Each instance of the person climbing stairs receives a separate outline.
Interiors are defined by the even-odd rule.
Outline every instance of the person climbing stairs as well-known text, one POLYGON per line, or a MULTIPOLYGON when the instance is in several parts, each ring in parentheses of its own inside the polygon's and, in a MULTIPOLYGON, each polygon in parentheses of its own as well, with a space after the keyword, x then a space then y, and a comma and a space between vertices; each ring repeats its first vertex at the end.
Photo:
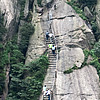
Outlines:
MULTIPOLYGON (((48 54, 49 64, 46 77, 45 76, 44 86, 45 84, 48 90, 49 88, 52 92, 53 91, 52 88, 53 89, 55 78, 56 62, 56 54, 57 53, 53 54, 51 49, 48 48, 48 54)), ((47 41, 46 39, 46 44, 47 46, 51 43, 49 38, 47 41)), ((49 96, 45 96, 44 95, 43 100, 49 100, 48 97, 49 96)), ((53 39, 53 41, 53 46, 55 43, 53 39)), ((51 97, 50 100, 52 100, 51 97)), ((51 94, 52 96, 52 93, 51 94)))
MULTIPOLYGON (((47 74, 44 80, 43 86, 44 85, 46 85, 47 91, 48 89, 52 92, 50 92, 51 94, 50 95, 50 99, 48 97, 48 95, 42 96, 44 95, 41 95, 40 100, 48 100, 52 100, 53 98, 53 93, 55 82, 55 80, 56 76, 55 78, 56 74, 55 76, 56 68, 56 53, 57 55, 56 50, 54 54, 52 52, 52 48, 49 48, 49 46, 47 45, 51 44, 56 46, 55 37, 54 36, 54 32, 52 32, 52 27, 51 26, 52 20, 47 20, 47 17, 43 17, 42 19, 41 17, 41 26, 44 26, 42 28, 44 35, 45 39, 44 37, 44 40, 46 44, 47 49, 48 47, 47 53, 48 52, 49 65, 47 70, 47 74), (53 33, 53 38, 51 38, 50 37, 47 39, 46 40, 46 35, 45 35, 48 30, 49 33, 53 33), (52 39, 52 41, 50 40, 52 39)), ((42 14, 45 15, 45 14, 46 13, 42 14)))

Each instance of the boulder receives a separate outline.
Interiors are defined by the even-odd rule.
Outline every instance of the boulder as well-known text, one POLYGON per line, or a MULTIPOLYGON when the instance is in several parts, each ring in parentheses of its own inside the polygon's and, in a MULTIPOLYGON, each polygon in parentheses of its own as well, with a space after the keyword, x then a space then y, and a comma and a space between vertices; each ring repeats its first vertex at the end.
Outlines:
POLYGON ((90 19, 94 17, 93 16, 91 12, 87 6, 85 7, 84 8, 84 13, 86 17, 90 19))

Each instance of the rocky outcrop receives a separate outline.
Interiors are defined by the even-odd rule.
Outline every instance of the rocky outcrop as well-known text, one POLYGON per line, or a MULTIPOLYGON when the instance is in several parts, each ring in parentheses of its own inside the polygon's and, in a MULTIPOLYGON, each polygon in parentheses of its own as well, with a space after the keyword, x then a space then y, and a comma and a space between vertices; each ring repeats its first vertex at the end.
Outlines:
POLYGON ((24 13, 25 19, 28 15, 29 11, 29 0, 26 0, 24 11, 24 13))
POLYGON ((85 23, 75 12, 64 0, 56 0, 54 4, 56 4, 56 10, 54 10, 54 6, 51 6, 53 7, 49 9, 49 11, 44 13, 42 17, 42 20, 46 23, 47 23, 47 26, 45 26, 42 25, 43 28, 42 29, 46 31, 47 27, 48 26, 49 28, 55 35, 59 49, 59 51, 57 63, 57 75, 55 87, 54 91, 54 100, 99 100, 99 89, 100 91, 99 84, 99 77, 98 77, 96 69, 92 66, 91 65, 85 66, 83 68, 76 70, 69 74, 64 74, 63 72, 68 69, 73 67, 75 63, 79 68, 81 66, 83 62, 85 57, 83 51, 85 49, 89 49, 93 46, 91 46, 91 42, 94 42, 95 40, 92 32, 85 23), (52 17, 50 21, 48 21, 48 17, 52 17), (50 25, 49 27, 48 25, 50 25), (50 16, 51 15, 53 16, 50 16))
POLYGON ((100 0, 97 0, 96 11, 97 12, 96 19, 99 30, 100 30, 100 0))
POLYGON ((44 34, 42 28, 41 27, 39 14, 37 12, 36 14, 35 7, 34 5, 33 17, 32 22, 34 25, 35 31, 31 38, 30 37, 30 41, 27 53, 26 58, 26 62, 25 63, 27 64, 32 61, 33 61, 37 58, 38 58, 43 54, 46 49, 44 38, 44 34))
POLYGON ((6 39, 8 39, 12 38, 13 35, 17 32, 18 28, 19 19, 20 13, 20 7, 18 7, 18 5, 17 0, 0 0, 0 8, 1 12, 4 17, 4 25, 6 26, 7 30, 8 30, 6 35, 6 39))
POLYGON ((0 7, 1 11, 4 16, 4 19, 6 27, 8 28, 11 22, 15 17, 16 15, 16 19, 17 17, 19 14, 18 15, 19 11, 18 12, 19 9, 17 7, 17 0, 12 1, 14 0, 0 0, 0 7))
POLYGON ((42 5, 44 6, 49 4, 55 0, 42 0, 42 5))
MULTIPOLYGON (((12 38, 13 34, 15 34, 18 28, 17 24, 18 26, 18 23, 19 19, 18 19, 20 12, 17 5, 17 0, 0 0, 0 11, 2 14, 4 18, 4 25, 7 29, 7 34, 5 34, 5 36, 3 38, 3 42, 4 44, 8 41, 6 40, 10 40, 12 38)), ((10 64, 6 65, 5 66, 5 72, 6 70, 5 75, 6 76, 5 83, 4 87, 5 85, 5 87, 3 91, 3 95, 1 97, 0 95, 0 100, 5 100, 8 94, 8 90, 9 80, 10 64)), ((10 58, 10 54, 8 54, 9 60, 10 58)))
POLYGON ((86 7, 88 6, 84 7, 84 13, 86 17, 87 15, 87 18, 92 19, 93 17, 93 16, 88 7, 86 7))

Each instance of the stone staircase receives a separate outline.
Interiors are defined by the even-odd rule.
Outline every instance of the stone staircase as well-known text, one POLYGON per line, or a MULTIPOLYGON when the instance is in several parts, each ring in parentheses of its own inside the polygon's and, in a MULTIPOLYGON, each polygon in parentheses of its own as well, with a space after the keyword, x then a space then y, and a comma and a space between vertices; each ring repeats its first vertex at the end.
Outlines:
MULTIPOLYGON (((56 65, 56 51, 55 54, 52 54, 52 50, 48 48, 48 51, 47 49, 48 54, 49 64, 47 71, 47 74, 44 81, 43 85, 46 85, 47 89, 50 89, 52 91, 51 95, 50 100, 54 100, 52 98, 53 94, 53 90, 55 81, 55 77, 56 65)), ((41 22, 42 30, 43 28, 44 37, 47 37, 45 35, 46 31, 49 31, 49 33, 52 33, 52 31, 50 27, 51 25, 50 26, 51 21, 49 21, 48 22, 47 17, 42 17, 41 22)), ((40 97, 40 100, 48 100, 48 96, 43 97, 43 93, 40 97)), ((48 46, 51 42, 50 41, 50 37, 47 41, 45 38, 46 46, 49 47, 48 46)), ((52 44, 56 45, 55 44, 55 40, 53 37, 52 42, 52 44)))
MULTIPOLYGON (((54 54, 52 54, 52 50, 50 49, 48 49, 48 52, 49 64, 47 71, 47 74, 44 81, 44 85, 46 85, 47 89, 51 89, 49 90, 53 91, 54 81, 55 83, 55 78, 56 64, 56 53, 54 54)), ((47 47, 50 43, 50 39, 46 40, 46 42, 47 47)), ((48 100, 48 96, 44 97, 43 96, 43 100, 48 100)), ((55 42, 54 39, 52 44, 56 45, 55 44, 55 42)), ((49 99, 52 100, 52 99, 53 98, 49 99)))

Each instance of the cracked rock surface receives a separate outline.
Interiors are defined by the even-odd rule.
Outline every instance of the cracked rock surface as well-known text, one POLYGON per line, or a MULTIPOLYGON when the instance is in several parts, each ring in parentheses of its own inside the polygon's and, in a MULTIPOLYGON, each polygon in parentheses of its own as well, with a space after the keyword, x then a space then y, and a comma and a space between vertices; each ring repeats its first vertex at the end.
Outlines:
MULTIPOLYGON (((51 24, 51 30, 55 35, 57 42, 59 48, 60 48, 58 56, 57 65, 57 74, 56 83, 54 91, 55 91, 54 96, 54 100, 100 100, 99 95, 100 88, 99 87, 99 77, 98 77, 96 69, 92 66, 91 65, 85 66, 83 68, 76 70, 69 74, 64 74, 63 72, 68 69, 71 68, 76 64, 77 68, 81 66, 83 62, 85 57, 83 51, 85 49, 91 49, 91 42, 92 44, 95 40, 92 32, 82 19, 78 16, 72 8, 63 0, 57 0, 53 3, 56 4, 57 8, 58 9, 54 10, 54 7, 50 8, 49 11, 45 12, 42 17, 42 19, 47 25, 48 27, 48 23, 51 24), (50 21, 48 21, 48 14, 52 13, 52 17, 50 21)), ((44 27, 45 30, 45 26, 41 26, 44 27)))

